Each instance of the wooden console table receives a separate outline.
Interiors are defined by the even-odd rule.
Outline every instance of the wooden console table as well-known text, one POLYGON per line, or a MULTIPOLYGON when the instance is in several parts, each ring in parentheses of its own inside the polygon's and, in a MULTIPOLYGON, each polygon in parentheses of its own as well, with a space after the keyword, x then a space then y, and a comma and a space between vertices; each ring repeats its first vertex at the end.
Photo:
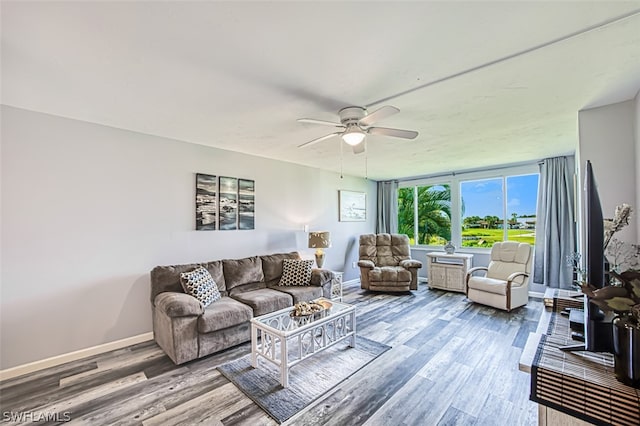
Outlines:
POLYGON ((606 425, 624 425, 635 426, 640 425, 640 390, 627 386, 616 380, 613 369, 613 355, 608 353, 576 352, 561 352, 560 347, 577 343, 572 338, 568 318, 559 313, 565 308, 582 308, 583 300, 570 297, 570 294, 561 290, 549 289, 545 295, 545 307, 535 333, 530 334, 520 359, 519 369, 531 374, 531 399, 539 404, 539 425, 560 425, 573 426, 593 424, 606 425))
POLYGON ((460 254, 458 253, 448 254, 444 252, 427 252, 428 281, 427 285, 432 288, 461 292, 465 293, 465 277, 467 272, 472 266, 473 254, 460 254))

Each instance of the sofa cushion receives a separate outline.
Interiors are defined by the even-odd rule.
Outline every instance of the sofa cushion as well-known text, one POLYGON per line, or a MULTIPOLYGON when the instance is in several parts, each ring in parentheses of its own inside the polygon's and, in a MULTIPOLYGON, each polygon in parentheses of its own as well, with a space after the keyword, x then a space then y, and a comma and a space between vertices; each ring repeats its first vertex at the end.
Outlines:
POLYGON ((240 302, 250 306, 253 310, 254 317, 289 307, 293 306, 293 299, 291 295, 273 289, 263 288, 265 289, 260 289, 233 294, 232 297, 240 302))
POLYGON ((382 267, 376 267, 369 271, 368 277, 370 282, 410 282, 412 278, 410 271, 402 267, 396 266, 386 266, 382 267))
POLYGON ((285 293, 286 293, 292 296, 293 300, 293 303, 306 302, 319 298, 323 296, 323 288, 318 286, 277 286, 272 288, 285 293))
POLYGON ((262 268, 264 275, 264 280, 267 286, 278 283, 283 273, 283 260, 288 259, 300 259, 298 252, 291 252, 289 253, 279 253, 277 254, 260 256, 262 264, 262 268))
POLYGON ((198 318, 198 333, 207 333, 220 330, 250 321, 253 316, 253 312, 250 307, 235 300, 229 297, 223 297, 219 300, 206 308, 202 316, 198 318))
POLYGON ((227 290, 233 295, 235 289, 241 286, 248 286, 246 290, 267 287, 264 283, 264 276, 262 268, 261 259, 257 256, 239 259, 226 259, 222 261, 225 280, 227 290))
POLYGON ((315 260, 301 260, 283 259, 283 270, 279 285, 286 286, 309 285, 310 283, 312 272, 312 267, 315 260))
POLYGON ((206 268, 200 266, 192 271, 180 273, 180 279, 184 292, 196 298, 202 305, 205 308, 213 302, 219 300, 221 296, 216 284, 211 275, 206 268))

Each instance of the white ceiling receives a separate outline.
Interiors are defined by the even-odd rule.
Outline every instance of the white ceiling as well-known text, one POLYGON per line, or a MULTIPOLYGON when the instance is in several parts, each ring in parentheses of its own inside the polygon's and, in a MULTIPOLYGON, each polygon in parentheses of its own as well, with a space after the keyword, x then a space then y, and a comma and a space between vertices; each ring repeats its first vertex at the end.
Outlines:
POLYGON ((577 141, 577 112, 581 109, 632 99, 640 88, 640 1, 626 2, 395 2, 185 2, 14 2, 2 0, 2 104, 340 172, 340 138, 333 138, 303 149, 296 146, 335 130, 330 127, 297 123, 302 117, 336 121, 339 108, 351 105, 368 106, 370 112, 383 105, 394 105, 402 111, 376 125, 416 130, 421 134, 413 141, 368 135, 366 157, 344 149, 344 174, 363 176, 378 180, 465 170, 500 164, 524 162, 574 152, 577 141))

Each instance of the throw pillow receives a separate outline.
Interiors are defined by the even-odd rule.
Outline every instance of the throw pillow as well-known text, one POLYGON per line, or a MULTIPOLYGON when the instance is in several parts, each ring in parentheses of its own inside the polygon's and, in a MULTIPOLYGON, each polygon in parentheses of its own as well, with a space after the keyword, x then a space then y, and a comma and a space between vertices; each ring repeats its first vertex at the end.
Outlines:
POLYGON ((310 285, 310 283, 312 272, 312 267, 314 260, 305 260, 283 259, 283 272, 280 280, 279 285, 284 286, 310 285))
POLYGON ((216 284, 208 270, 201 266, 190 272, 181 273, 180 278, 181 284, 185 292, 199 300, 204 309, 213 302, 220 299, 221 295, 216 284))

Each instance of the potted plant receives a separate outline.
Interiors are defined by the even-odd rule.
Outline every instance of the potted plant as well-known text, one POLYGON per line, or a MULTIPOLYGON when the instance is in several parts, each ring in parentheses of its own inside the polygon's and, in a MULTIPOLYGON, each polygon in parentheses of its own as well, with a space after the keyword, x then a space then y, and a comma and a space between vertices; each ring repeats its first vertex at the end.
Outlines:
POLYGON ((611 285, 597 289, 585 282, 580 283, 581 290, 592 302, 604 311, 614 311, 617 315, 613 322, 613 335, 615 370, 616 376, 620 381, 633 387, 640 388, 640 281, 639 256, 640 250, 637 245, 629 244, 617 240, 612 236, 628 223, 631 212, 629 205, 624 204, 616 208, 615 218, 607 223, 605 229, 605 252, 612 267, 609 273, 611 285), (608 250, 610 243, 612 248, 608 250))

